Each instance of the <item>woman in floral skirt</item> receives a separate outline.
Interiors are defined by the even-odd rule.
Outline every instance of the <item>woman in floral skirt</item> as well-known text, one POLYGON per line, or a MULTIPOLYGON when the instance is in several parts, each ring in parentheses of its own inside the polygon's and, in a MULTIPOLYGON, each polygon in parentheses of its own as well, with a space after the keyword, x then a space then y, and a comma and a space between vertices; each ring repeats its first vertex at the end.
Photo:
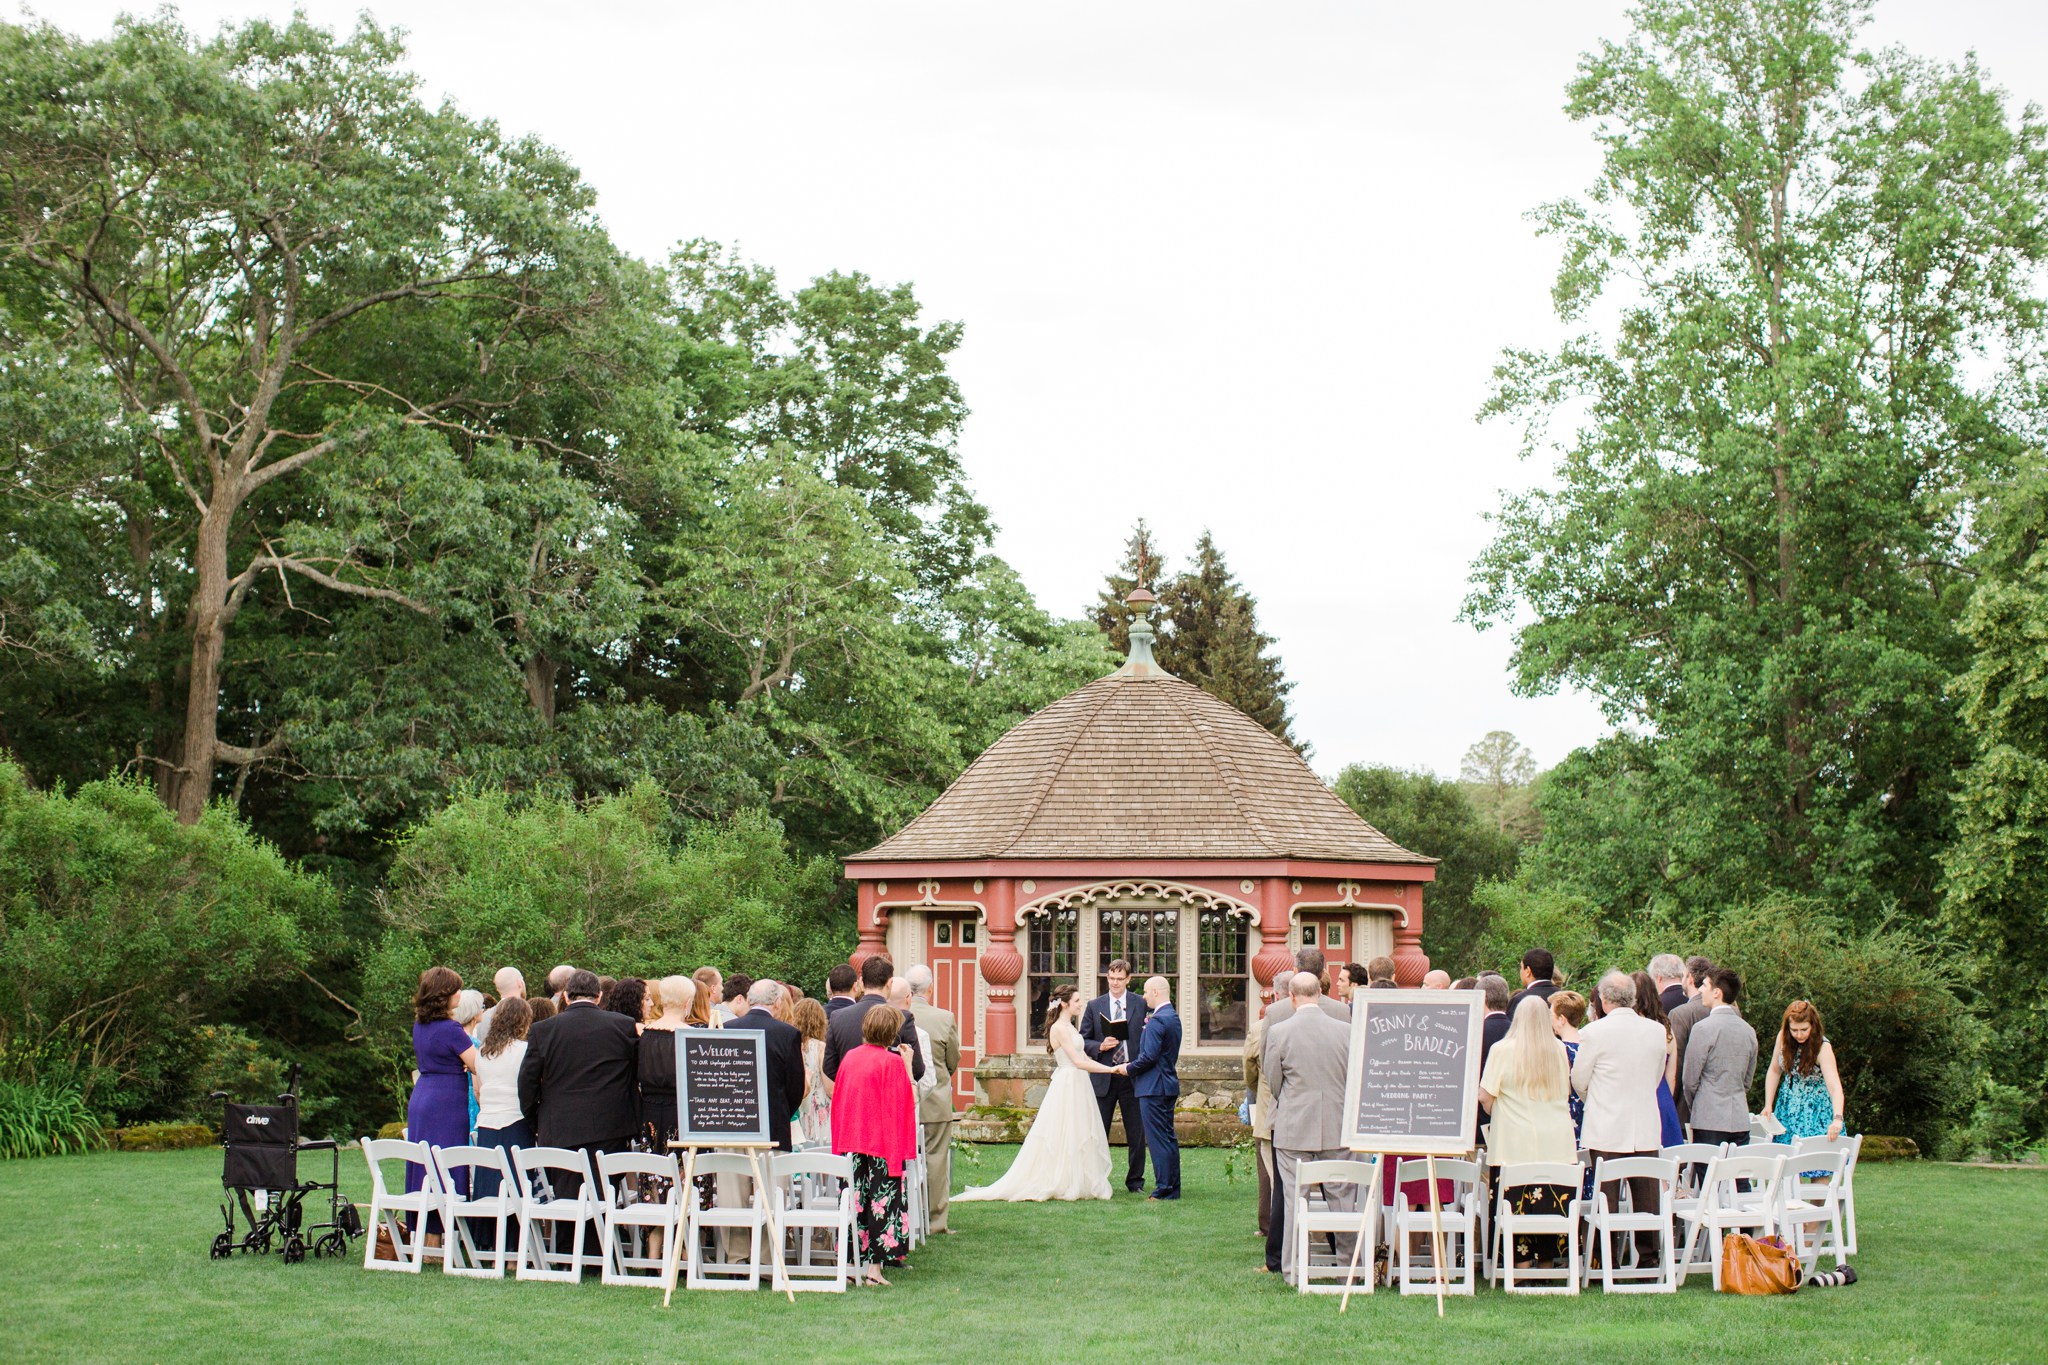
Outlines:
POLYGON ((903 1056, 895 1043, 903 1025, 902 1015, 889 1005, 875 1005, 862 1020, 862 1045, 844 1056, 834 1083, 831 1131, 834 1153, 851 1155, 860 1260, 865 1284, 886 1285, 883 1268, 902 1268, 908 1248, 904 1165, 920 1151, 915 1101, 903 1056))

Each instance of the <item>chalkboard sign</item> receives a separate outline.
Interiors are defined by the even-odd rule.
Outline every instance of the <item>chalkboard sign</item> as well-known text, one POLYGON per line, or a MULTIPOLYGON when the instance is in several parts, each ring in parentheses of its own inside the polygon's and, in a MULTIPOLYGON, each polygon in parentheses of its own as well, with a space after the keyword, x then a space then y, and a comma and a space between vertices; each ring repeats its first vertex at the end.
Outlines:
POLYGON ((749 1030, 679 1029, 674 1032, 677 1047, 678 1141, 704 1146, 770 1143, 765 1054, 766 1034, 749 1030))
POLYGON ((1416 1155, 1461 1155, 1474 1148, 1484 997, 1478 991, 1394 990, 1356 990, 1352 997, 1352 1041, 1345 1102, 1345 1143, 1352 1150, 1416 1155))

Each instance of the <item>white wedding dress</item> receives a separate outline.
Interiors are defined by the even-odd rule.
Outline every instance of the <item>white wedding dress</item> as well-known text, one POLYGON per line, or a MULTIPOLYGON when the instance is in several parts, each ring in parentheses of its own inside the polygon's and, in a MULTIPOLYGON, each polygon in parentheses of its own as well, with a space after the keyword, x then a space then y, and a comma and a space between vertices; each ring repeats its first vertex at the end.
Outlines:
POLYGON ((1074 1061, 1082 1046, 1076 1030, 1064 1021, 1055 1027, 1056 1065, 1037 1116, 1009 1170, 993 1185, 971 1188, 953 1197, 954 1202, 974 1201, 1110 1200, 1111 1155, 1089 1074, 1074 1061))

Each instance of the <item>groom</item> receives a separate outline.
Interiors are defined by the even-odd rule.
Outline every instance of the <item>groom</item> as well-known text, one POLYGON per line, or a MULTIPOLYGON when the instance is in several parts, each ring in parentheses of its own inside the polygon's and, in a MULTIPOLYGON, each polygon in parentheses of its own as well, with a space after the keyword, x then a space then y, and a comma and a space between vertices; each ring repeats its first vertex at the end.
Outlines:
POLYGON ((1173 1120, 1179 1088, 1176 1068, 1183 1030, 1171 1004, 1167 978, 1154 975, 1146 981, 1142 997, 1149 1011, 1134 1059, 1117 1070, 1131 1078, 1141 1111, 1147 1150, 1153 1161, 1156 1184, 1151 1200, 1177 1200, 1180 1196, 1180 1160, 1173 1120))

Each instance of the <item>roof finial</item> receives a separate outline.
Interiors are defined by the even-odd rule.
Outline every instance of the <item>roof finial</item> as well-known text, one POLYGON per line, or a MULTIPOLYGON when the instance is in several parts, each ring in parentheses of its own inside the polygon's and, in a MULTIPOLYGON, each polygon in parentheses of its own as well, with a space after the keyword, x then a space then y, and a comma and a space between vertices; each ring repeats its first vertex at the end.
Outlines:
POLYGON ((1156 637, 1148 619, 1158 598, 1140 582, 1124 600, 1135 611, 1129 630, 1129 653, 1127 662, 1121 672, 1140 677, 1162 672, 1153 656, 1152 647, 1156 637))

